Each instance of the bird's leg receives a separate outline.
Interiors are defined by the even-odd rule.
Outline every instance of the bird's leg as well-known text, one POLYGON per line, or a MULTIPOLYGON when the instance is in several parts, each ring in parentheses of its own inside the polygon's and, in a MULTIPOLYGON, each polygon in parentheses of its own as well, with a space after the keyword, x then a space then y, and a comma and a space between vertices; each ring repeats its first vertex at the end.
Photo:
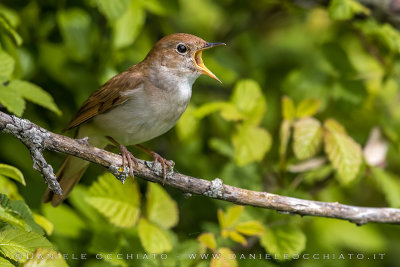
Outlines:
POLYGON ((138 162, 136 158, 134 157, 130 151, 128 151, 126 147, 120 144, 114 139, 111 137, 107 136, 107 139, 112 142, 115 146, 119 147, 121 153, 122 159, 122 168, 129 167, 129 173, 132 178, 134 178, 133 168, 133 164, 135 164, 136 167, 138 163, 138 162))
POLYGON ((136 145, 136 146, 144 151, 148 154, 152 156, 154 160, 154 162, 158 162, 161 164, 163 172, 163 183, 164 185, 167 177, 167 168, 168 166, 169 170, 173 170, 173 168, 175 164, 173 161, 167 160, 155 152, 148 149, 139 144, 136 145))

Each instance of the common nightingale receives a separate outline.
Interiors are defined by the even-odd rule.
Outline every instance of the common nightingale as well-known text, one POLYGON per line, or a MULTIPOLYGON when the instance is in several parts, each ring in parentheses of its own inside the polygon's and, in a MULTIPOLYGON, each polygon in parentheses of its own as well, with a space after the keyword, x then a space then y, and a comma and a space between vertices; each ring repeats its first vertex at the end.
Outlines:
MULTIPOLYGON (((201 74, 205 74, 218 81, 220 80, 204 65, 202 58, 202 51, 215 46, 226 45, 222 43, 209 43, 194 35, 183 33, 177 33, 165 37, 158 41, 147 55, 144 60, 112 78, 96 91, 88 98, 68 125, 66 130, 78 127, 76 138, 87 138, 90 145, 102 148, 106 147, 110 142, 120 148, 123 160, 123 166, 129 166, 131 176, 133 177, 133 166, 136 162, 136 158, 127 150, 125 146, 136 145, 153 156, 154 160, 162 164, 164 180, 166 176, 166 168, 172 168, 172 162, 163 158, 156 153, 141 146, 140 144, 163 134, 173 127, 186 109, 189 103, 192 92, 192 85, 201 74)), ((68 156, 56 174, 64 195, 56 195, 48 189, 43 197, 43 202, 51 201, 53 206, 59 205, 68 195, 87 169, 89 162, 72 156, 68 156)))

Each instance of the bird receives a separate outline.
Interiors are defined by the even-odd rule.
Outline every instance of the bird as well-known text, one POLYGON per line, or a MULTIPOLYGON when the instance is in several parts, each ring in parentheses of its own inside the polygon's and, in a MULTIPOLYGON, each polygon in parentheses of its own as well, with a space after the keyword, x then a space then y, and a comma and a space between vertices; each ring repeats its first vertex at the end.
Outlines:
MULTIPOLYGON (((130 176, 134 178, 133 165, 137 164, 137 159, 127 150, 126 146, 136 145, 152 156, 155 162, 161 163, 165 183, 167 168, 173 168, 173 162, 165 159, 158 154, 144 147, 140 144, 157 137, 169 131, 177 122, 186 109, 190 101, 192 93, 192 85, 199 76, 203 74, 207 75, 219 82, 221 82, 204 64, 202 57, 202 52, 207 49, 226 44, 219 42, 210 43, 197 36, 185 33, 175 33, 164 37, 157 42, 142 61, 110 79, 96 91, 90 95, 64 130, 76 129, 75 138, 80 139, 85 138, 89 144, 103 149, 110 143, 119 147, 122 157, 122 167, 129 167, 130 176)), ((57 206, 64 201, 86 171, 90 162, 68 155, 56 174, 57 178, 63 191, 63 195, 58 195, 47 189, 42 198, 42 202, 51 202, 53 206, 57 206)))

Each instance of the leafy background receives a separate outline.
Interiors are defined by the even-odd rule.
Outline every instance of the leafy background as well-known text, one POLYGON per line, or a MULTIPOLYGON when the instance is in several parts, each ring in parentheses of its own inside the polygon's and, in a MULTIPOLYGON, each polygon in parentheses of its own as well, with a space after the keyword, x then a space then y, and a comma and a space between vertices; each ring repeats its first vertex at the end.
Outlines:
MULTIPOLYGON (((223 86, 206 77, 200 77, 194 86, 191 104, 173 131, 144 145, 175 161, 178 172, 208 179, 219 177, 227 184, 307 199, 338 202, 355 205, 400 207, 400 138, 399 71, 400 35, 394 26, 370 9, 353 0, 334 0, 320 6, 312 1, 241 1, 127 0, 43 1, 3 0, 0 5, 0 101, 3 110, 27 118, 49 130, 59 133, 89 94, 111 77, 143 59, 154 43, 163 36, 176 32, 189 32, 209 41, 227 42, 227 47, 210 50, 203 56, 207 65, 223 82, 223 86)), ((57 208, 39 203, 45 186, 39 174, 32 169, 32 162, 25 147, 13 137, 3 134, 0 138, 0 265, 9 266, 19 263, 29 266, 246 266, 257 264, 280 266, 393 266, 398 262, 400 234, 397 226, 371 224, 360 227, 345 221, 329 219, 293 216, 251 207, 242 207, 198 196, 186 197, 180 192, 136 179, 123 185, 98 166, 91 166, 66 203, 57 208), (129 260, 116 258, 117 253, 136 253, 143 257, 152 253, 168 253, 168 259, 129 260), (191 259, 185 256, 191 253, 218 253, 229 256, 233 252, 238 255, 236 260, 191 259), (284 260, 283 254, 330 254, 330 260, 284 260), (68 253, 68 260, 25 259, 26 251, 39 255, 68 253), (241 252, 248 258, 250 254, 277 254, 280 260, 239 260, 241 252), (115 255, 110 259, 95 259, 97 253, 115 255), (384 260, 372 260, 374 253, 385 253, 384 260), (364 253, 365 260, 353 259, 357 253, 364 253), (347 260, 331 259, 343 253, 347 260), (83 253, 87 259, 71 259, 83 253)), ((46 157, 53 166, 61 164, 63 155, 47 152, 46 157)), ((139 151, 134 151, 139 158, 147 158, 139 151)))

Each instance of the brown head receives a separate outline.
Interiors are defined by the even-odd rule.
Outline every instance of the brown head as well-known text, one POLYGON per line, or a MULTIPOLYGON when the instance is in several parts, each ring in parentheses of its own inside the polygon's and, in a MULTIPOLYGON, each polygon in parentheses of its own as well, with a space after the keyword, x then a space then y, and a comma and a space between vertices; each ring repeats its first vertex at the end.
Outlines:
POLYGON ((157 42, 149 53, 144 61, 156 67, 164 67, 168 68, 168 71, 173 73, 178 76, 187 76, 195 78, 202 74, 205 74, 218 81, 221 82, 204 64, 202 58, 202 51, 215 46, 226 45, 223 43, 209 43, 198 37, 190 34, 182 33, 177 33, 166 36, 157 42))

